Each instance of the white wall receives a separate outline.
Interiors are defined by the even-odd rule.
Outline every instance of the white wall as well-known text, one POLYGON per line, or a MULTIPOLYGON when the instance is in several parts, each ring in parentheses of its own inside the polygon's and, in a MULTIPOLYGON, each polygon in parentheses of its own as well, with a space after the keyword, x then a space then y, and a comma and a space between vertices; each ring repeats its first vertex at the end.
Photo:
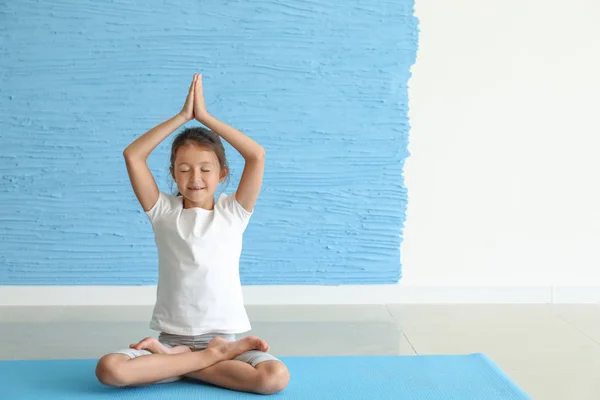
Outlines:
MULTIPOLYGON (((409 203, 403 250, 404 278, 400 285, 347 287, 245 287, 246 303, 346 303, 472 301, 509 302, 596 302, 600 300, 600 193, 597 174, 600 169, 600 125, 595 110, 600 102, 600 2, 589 0, 562 2, 555 0, 509 0, 501 2, 416 0, 416 13, 421 22, 420 46, 410 85, 411 153, 405 172, 409 203)), ((8 287, 0 289, 0 304, 152 304, 155 294, 153 287, 119 288, 8 287)))
POLYGON ((406 280, 416 284, 505 285, 600 285, 600 190, 598 175, 600 168, 600 126, 596 110, 600 103, 600 1, 512 0, 492 3, 472 0, 446 2, 417 0, 416 14, 421 20, 420 48, 411 83, 411 155, 406 170, 406 183, 410 193, 403 257, 406 280))

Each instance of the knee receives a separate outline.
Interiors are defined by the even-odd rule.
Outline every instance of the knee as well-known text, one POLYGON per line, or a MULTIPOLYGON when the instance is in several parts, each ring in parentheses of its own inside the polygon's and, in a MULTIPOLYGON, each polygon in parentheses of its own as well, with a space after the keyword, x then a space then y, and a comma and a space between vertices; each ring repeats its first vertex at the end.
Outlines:
POLYGON ((274 394, 280 392, 286 388, 290 379, 290 375, 286 366, 280 362, 277 363, 261 370, 259 386, 259 394, 274 394))
POLYGON ((97 364, 95 373, 98 380, 103 384, 109 386, 127 386, 127 382, 122 372, 122 365, 128 361, 123 359, 120 354, 109 354, 102 357, 97 364))

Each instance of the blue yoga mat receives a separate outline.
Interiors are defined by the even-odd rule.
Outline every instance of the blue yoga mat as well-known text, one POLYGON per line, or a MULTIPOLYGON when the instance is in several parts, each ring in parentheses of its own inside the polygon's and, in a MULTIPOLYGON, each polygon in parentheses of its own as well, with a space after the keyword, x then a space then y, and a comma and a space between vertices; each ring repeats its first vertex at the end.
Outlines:
MULTIPOLYGON (((325 357, 281 357, 291 372, 291 382, 285 390, 268 398, 309 400, 313 399, 344 400, 366 399, 379 400, 387 399, 444 400, 518 400, 530 398, 509 379, 489 358, 482 354, 456 356, 377 356, 325 357)), ((132 388, 117 388, 105 387, 96 380, 94 372, 97 360, 84 359, 80 360, 34 360, 0 361, 0 398, 14 400, 42 399, 46 400, 65 399, 142 399, 146 400, 157 399, 165 400, 186 399, 231 399, 264 398, 264 396, 235 392, 190 381, 185 381, 132 388)))

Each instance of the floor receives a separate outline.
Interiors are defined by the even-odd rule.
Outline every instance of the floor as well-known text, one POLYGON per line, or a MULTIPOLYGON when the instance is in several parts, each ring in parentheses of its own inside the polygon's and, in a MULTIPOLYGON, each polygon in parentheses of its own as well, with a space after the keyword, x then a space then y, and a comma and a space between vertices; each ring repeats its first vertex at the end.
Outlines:
MULTIPOLYGON (((253 324, 252 333, 267 339, 275 356, 320 355, 409 355, 484 353, 497 363, 512 379, 534 399, 553 400, 600 400, 600 305, 388 305, 370 306, 248 306, 248 313, 253 324)), ((152 307, 0 307, 0 359, 89 358, 96 358, 114 350, 124 348, 137 339, 156 334, 147 328, 152 307)))

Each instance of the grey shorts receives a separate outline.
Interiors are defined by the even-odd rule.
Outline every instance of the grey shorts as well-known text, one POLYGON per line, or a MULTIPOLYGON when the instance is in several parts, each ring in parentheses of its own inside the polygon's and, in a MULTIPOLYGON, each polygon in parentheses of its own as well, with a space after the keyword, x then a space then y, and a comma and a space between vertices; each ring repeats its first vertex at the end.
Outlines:
MULTIPOLYGON (((162 332, 159 336, 158 341, 168 347, 186 346, 195 351, 201 350, 205 349, 210 341, 214 338, 218 336, 230 341, 236 340, 235 335, 212 333, 193 336, 186 336, 170 334, 162 332)), ((255 367, 260 363, 266 361, 280 361, 275 357, 268 353, 256 350, 252 350, 243 353, 233 359, 245 362, 255 367)), ((141 356, 153 354, 147 350, 138 350, 129 348, 114 352, 114 353, 127 355, 132 359, 141 356)), ((182 377, 176 377, 157 382, 162 383, 173 382, 182 379, 182 377)))

